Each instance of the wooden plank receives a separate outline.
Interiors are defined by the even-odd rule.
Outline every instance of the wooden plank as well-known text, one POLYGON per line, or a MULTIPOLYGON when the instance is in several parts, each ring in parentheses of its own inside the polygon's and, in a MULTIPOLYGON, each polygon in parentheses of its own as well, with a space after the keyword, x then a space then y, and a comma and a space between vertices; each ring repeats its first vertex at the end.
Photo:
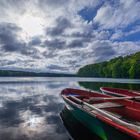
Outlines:
POLYGON ((119 107, 125 107, 123 105, 115 103, 110 102, 107 102, 103 103, 94 104, 93 103, 94 107, 102 109, 106 108, 119 107))
MULTIPOLYGON (((81 104, 85 105, 90 108, 96 111, 98 111, 96 112, 103 116, 108 118, 120 125, 125 127, 129 129, 131 129, 137 132, 140 132, 140 127, 131 123, 128 123, 110 114, 102 110, 97 108, 90 104, 83 101, 83 103, 81 104)), ((71 96, 72 99, 76 101, 81 103, 82 101, 79 99, 75 97, 71 96)))

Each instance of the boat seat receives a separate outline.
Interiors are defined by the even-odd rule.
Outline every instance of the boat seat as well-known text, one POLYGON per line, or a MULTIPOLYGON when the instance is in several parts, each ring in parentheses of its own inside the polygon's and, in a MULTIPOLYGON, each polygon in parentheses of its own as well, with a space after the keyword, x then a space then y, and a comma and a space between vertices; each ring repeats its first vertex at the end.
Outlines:
POLYGON ((105 102, 103 103, 94 104, 93 103, 94 107, 101 109, 109 108, 120 107, 124 107, 124 105, 119 104, 111 102, 105 102))

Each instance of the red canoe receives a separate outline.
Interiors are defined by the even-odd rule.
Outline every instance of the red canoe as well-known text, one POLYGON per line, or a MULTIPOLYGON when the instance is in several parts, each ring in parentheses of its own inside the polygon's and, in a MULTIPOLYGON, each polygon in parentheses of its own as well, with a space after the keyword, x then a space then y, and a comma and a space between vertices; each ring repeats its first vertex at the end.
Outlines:
MULTIPOLYGON (((129 96, 134 97, 140 96, 140 92, 135 91, 131 90, 117 88, 103 87, 101 87, 100 90, 104 93, 112 96, 123 97, 129 96)), ((138 99, 138 98, 134 100, 139 101, 140 101, 140 98, 138 99)))
POLYGON ((67 108, 71 111, 76 118, 94 133, 99 136, 102 140, 140 140, 140 103, 131 101, 132 100, 125 100, 125 97, 112 97, 108 95, 101 94, 99 93, 76 89, 64 89, 61 93, 61 94, 63 98, 66 103, 67 108))

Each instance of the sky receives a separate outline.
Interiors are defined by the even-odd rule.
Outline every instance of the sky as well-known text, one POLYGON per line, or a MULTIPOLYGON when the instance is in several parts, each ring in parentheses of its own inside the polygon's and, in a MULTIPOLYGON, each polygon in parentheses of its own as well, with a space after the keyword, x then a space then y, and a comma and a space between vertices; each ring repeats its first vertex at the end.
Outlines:
POLYGON ((74 73, 78 71, 79 68, 85 65, 109 60, 115 57, 129 55, 134 53, 140 51, 140 0, 0 0, 0 69, 21 69, 33 71, 56 72, 74 73))

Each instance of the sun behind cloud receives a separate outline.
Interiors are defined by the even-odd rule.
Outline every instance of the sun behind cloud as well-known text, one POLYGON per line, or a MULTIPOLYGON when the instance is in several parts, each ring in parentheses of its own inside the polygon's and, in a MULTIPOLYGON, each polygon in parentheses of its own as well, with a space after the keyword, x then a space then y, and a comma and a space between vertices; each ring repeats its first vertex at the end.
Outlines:
POLYGON ((73 0, 0 0, 0 68, 9 68, 14 69, 21 68, 34 70, 38 69, 42 71, 69 72, 75 72, 84 65, 105 61, 120 56, 125 56, 140 51, 140 1, 136 0, 113 0, 109 1, 103 0, 81 0, 77 1, 73 0))
POLYGON ((22 28, 24 36, 23 34, 23 36, 33 37, 34 36, 41 35, 43 32, 44 25, 43 27, 44 20, 42 18, 33 16, 34 15, 26 14, 20 18, 19 21, 19 26, 22 28))

